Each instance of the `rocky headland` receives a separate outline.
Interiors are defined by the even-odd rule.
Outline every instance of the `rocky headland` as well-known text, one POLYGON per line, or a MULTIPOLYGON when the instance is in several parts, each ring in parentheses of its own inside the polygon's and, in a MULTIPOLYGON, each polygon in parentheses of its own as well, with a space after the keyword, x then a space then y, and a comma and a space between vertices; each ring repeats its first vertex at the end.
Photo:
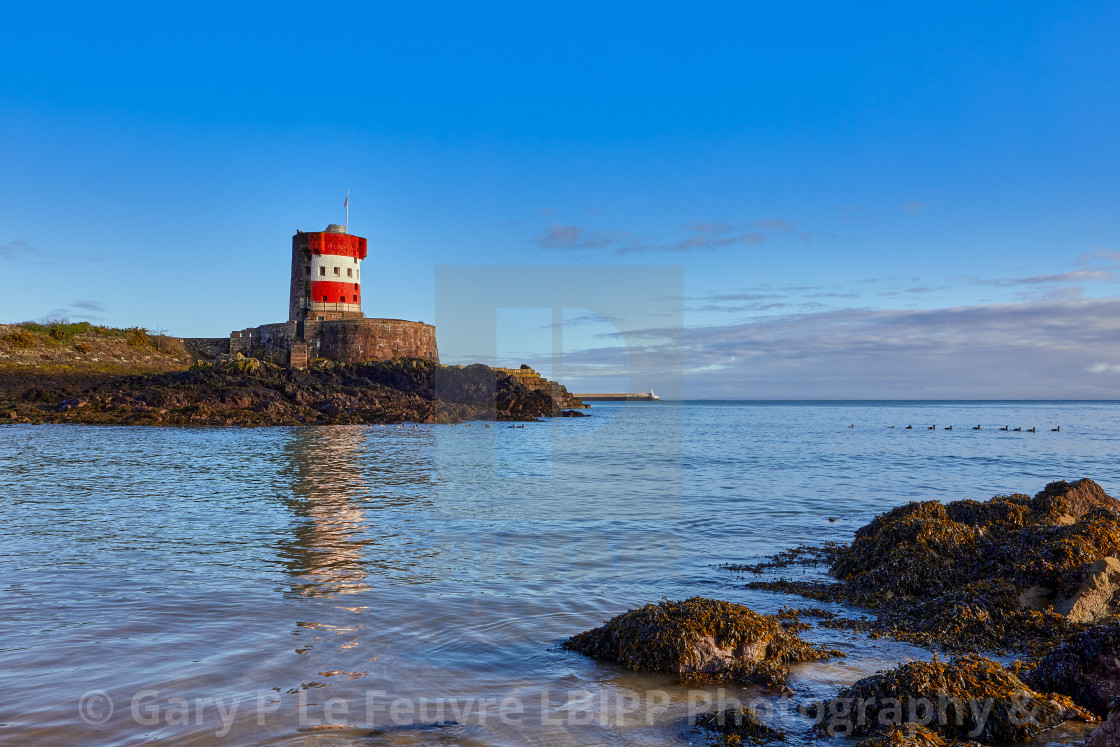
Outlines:
POLYGON ((139 328, 123 330, 62 323, 51 325, 6 325, 0 333, 0 423, 198 426, 270 426, 413 423, 457 423, 470 420, 526 421, 565 414, 546 393, 527 389, 510 376, 483 365, 447 366, 417 358, 355 364, 314 361, 305 369, 293 369, 238 354, 206 359, 177 340, 151 334, 139 328))

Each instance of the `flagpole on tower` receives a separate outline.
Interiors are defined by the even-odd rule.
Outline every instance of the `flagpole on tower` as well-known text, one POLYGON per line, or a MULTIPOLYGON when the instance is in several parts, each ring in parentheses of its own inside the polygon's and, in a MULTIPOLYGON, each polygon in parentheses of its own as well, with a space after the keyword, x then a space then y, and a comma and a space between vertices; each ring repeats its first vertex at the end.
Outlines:
POLYGON ((345 226, 348 232, 348 210, 349 190, 347 190, 346 198, 344 202, 344 207, 346 212, 345 215, 345 226))

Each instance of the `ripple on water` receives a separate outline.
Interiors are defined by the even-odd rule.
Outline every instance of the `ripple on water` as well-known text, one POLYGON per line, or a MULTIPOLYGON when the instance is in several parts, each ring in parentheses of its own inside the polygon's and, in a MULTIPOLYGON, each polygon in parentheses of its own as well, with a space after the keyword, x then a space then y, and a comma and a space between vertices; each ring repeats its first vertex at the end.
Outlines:
MULTIPOLYGON (((393 428, 203 429, 4 427, 0 441, 0 579, 1 647, 9 680, 6 734, 22 742, 128 744, 151 738, 182 744, 681 744, 690 714, 717 690, 690 691, 663 677, 627 672, 559 649, 560 640, 632 607, 664 597, 717 596, 766 612, 805 601, 743 588, 741 579, 712 565, 748 561, 790 545, 843 539, 875 514, 909 500, 1038 491, 1048 480, 1091 477, 1115 495, 1120 407, 1113 403, 911 403, 723 403, 595 406, 592 418, 528 424, 522 429, 434 426, 393 428), (397 697, 470 711, 456 727, 396 729, 388 710, 397 697), (112 716, 94 731, 79 719, 78 700, 89 690, 104 690, 117 704, 112 716), (667 701, 642 701, 600 723, 596 715, 638 693, 667 701), (210 701, 184 720, 175 713, 173 699, 210 701), (524 708, 519 724, 501 718, 507 697, 524 708), (1038 434, 999 432, 1006 423, 1040 427, 1038 434), (130 708, 138 693, 154 693, 139 701, 140 724, 130 708), (959 425, 954 431, 924 430, 931 423, 959 425)), ((799 665, 792 676, 799 700, 828 694, 870 672, 928 654, 918 648, 817 628, 805 635, 848 651, 846 659, 799 665)), ((806 725, 780 709, 797 744, 806 725)), ((726 688, 729 697, 756 697, 756 689, 726 688)), ((419 712, 396 719, 432 722, 419 712)))

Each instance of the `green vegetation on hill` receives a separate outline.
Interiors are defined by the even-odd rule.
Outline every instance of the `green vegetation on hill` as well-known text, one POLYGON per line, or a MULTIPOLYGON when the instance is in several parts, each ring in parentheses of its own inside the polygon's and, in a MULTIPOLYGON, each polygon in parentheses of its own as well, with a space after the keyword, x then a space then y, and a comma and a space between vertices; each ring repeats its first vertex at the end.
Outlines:
POLYGON ((19 328, 3 337, 6 340, 17 337, 33 344, 50 344, 74 340, 78 335, 93 334, 109 337, 139 338, 146 335, 146 330, 138 327, 119 328, 95 325, 88 322, 71 323, 64 320, 47 322, 24 322, 13 326, 19 328))
POLYGON ((42 372, 79 370, 91 373, 141 373, 156 370, 181 370, 190 365, 191 359, 179 339, 140 327, 119 328, 80 322, 57 321, 47 322, 27 322, 0 326, 0 371, 33 368, 42 372))

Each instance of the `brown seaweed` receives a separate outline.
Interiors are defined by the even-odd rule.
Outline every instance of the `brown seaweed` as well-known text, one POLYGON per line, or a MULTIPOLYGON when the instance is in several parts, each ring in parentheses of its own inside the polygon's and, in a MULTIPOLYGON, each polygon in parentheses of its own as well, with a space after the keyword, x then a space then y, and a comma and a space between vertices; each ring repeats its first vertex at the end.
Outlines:
POLYGON ((762 745, 787 739, 785 733, 767 726, 759 721, 755 713, 748 707, 740 705, 726 710, 709 712, 696 717, 694 725, 708 732, 709 744, 729 747, 746 744, 762 745))
POLYGON ((998 663, 981 656, 969 655, 948 661, 911 662, 861 680, 816 707, 816 730, 822 734, 864 736, 890 726, 902 726, 908 722, 919 723, 944 738, 976 740, 982 742, 1019 742, 1027 740, 1044 730, 1071 719, 1096 721, 1091 713, 1076 706, 1068 696, 1036 692, 998 663))
POLYGON ((1053 603, 1076 596, 1092 564, 1106 557, 1120 555, 1120 504, 1089 479, 1074 483, 1054 482, 1032 498, 1022 494, 998 496, 987 501, 913 502, 880 515, 856 532, 851 545, 831 548, 828 559, 814 548, 803 554, 789 550, 779 555, 777 565, 741 566, 742 571, 782 566, 785 558, 820 558, 836 581, 778 579, 751 581, 747 586, 801 595, 814 600, 846 603, 877 611, 874 621, 825 620, 823 627, 862 629, 927 646, 938 645, 950 650, 1011 650, 1037 655, 1087 629, 1053 610, 1053 603))
POLYGON ((564 642, 563 647, 594 658, 619 663, 631 669, 669 673, 688 680, 717 679, 776 687, 784 683, 789 676, 789 663, 820 660, 844 655, 838 651, 816 646, 803 640, 776 617, 757 613, 742 605, 698 597, 681 601, 662 600, 618 615, 602 626, 579 634, 564 642), (728 652, 726 660, 713 662, 709 654, 714 650, 728 652))

